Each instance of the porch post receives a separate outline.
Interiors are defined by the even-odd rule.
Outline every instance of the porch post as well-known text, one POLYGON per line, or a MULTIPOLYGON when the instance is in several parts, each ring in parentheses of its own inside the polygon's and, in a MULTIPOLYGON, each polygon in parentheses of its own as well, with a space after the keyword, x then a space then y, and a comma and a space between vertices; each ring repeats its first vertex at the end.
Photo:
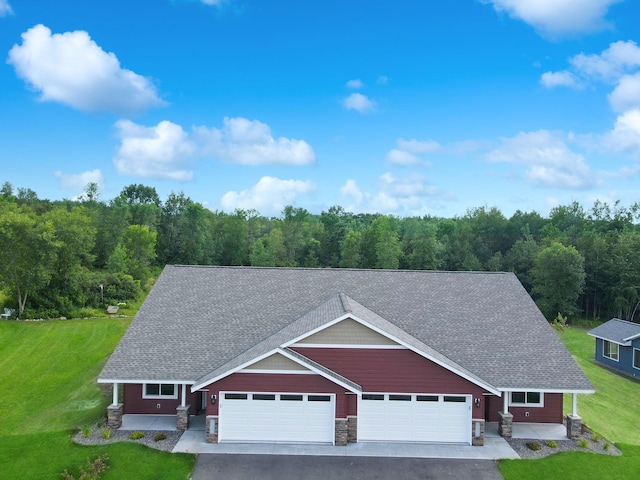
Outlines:
POLYGON ((574 416, 574 417, 578 415, 577 410, 577 393, 572 393, 572 416, 574 416))
POLYGON ((503 392, 503 411, 504 413, 508 413, 508 397, 509 393, 507 392, 503 392))
POLYGON ((503 393, 503 412, 498 412, 499 416, 499 423, 498 427, 499 433, 502 437, 507 438, 512 438, 513 419, 513 415, 508 411, 508 398, 509 392, 505 391, 503 393))
POLYGON ((186 396, 187 384, 182 384, 182 391, 181 402, 181 406, 184 407, 186 406, 186 396))
POLYGON ((119 394, 118 387, 118 383, 113 383, 113 393, 112 404, 114 405, 118 404, 119 394))

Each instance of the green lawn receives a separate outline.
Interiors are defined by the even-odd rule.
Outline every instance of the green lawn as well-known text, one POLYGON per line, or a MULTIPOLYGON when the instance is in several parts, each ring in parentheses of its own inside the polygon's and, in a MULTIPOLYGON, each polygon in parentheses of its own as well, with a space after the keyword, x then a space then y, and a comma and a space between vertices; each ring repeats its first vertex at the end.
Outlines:
MULTIPOLYGON (((579 395, 578 400, 578 412, 588 426, 616 444, 623 451, 623 456, 615 457, 578 452, 562 453, 537 460, 506 460, 499 463, 502 474, 506 480, 516 480, 558 478, 566 480, 614 478, 619 479, 636 478, 640 471, 640 382, 625 377, 608 371, 597 365, 592 360, 594 353, 594 339, 586 334, 587 329, 569 328, 562 335, 562 339, 596 389, 596 393, 592 395, 579 395)), ((565 396, 565 411, 569 411, 571 406, 571 396, 565 396)))
POLYGON ((87 447, 74 444, 69 437, 83 423, 99 421, 104 415, 110 399, 104 396, 95 382, 97 375, 129 324, 130 319, 87 320, 32 322, 0 321, 0 383, 3 393, 0 399, 0 479, 60 479, 65 468, 74 473, 90 459, 106 453, 109 458, 109 469, 102 478, 107 479, 132 478, 131 473, 135 467, 135 479, 187 479, 195 461, 195 456, 161 452, 132 444, 116 444, 99 447, 87 447))

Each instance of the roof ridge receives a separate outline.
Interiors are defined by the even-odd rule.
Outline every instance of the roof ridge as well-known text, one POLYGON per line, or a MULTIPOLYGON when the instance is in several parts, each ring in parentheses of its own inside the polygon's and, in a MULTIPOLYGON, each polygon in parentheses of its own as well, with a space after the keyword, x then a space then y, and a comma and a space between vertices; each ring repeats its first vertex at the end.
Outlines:
POLYGON ((343 293, 339 293, 338 296, 341 301, 343 308, 346 313, 353 313, 353 310, 351 306, 350 301, 351 300, 347 295, 343 293))

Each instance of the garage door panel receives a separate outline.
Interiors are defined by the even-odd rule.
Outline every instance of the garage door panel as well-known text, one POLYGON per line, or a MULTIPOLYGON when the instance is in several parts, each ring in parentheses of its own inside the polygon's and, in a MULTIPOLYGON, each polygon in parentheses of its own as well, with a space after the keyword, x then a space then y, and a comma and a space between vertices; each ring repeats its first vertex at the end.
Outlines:
POLYGON ((325 443, 333 443, 334 437, 335 397, 331 395, 273 394, 247 394, 245 399, 233 399, 243 394, 229 394, 221 393, 219 413, 219 442, 271 442, 294 443, 302 442, 325 443), (309 401, 311 397, 327 401, 309 401))
POLYGON ((465 396, 423 395, 411 395, 411 401, 406 401, 406 395, 399 395, 363 394, 359 404, 358 417, 358 441, 385 441, 469 443, 471 418, 470 407, 470 398, 465 396))

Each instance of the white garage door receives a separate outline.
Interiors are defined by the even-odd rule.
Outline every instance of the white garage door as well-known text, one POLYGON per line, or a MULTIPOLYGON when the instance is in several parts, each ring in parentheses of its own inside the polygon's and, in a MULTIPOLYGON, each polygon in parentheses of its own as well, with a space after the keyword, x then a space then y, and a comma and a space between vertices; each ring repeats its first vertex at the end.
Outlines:
POLYGON ((219 408, 219 442, 269 442, 292 443, 308 442, 319 443, 334 443, 335 396, 326 394, 250 393, 221 392, 219 408))
POLYGON ((471 397, 462 395, 363 394, 358 406, 358 441, 432 442, 443 443, 471 443, 471 397))

